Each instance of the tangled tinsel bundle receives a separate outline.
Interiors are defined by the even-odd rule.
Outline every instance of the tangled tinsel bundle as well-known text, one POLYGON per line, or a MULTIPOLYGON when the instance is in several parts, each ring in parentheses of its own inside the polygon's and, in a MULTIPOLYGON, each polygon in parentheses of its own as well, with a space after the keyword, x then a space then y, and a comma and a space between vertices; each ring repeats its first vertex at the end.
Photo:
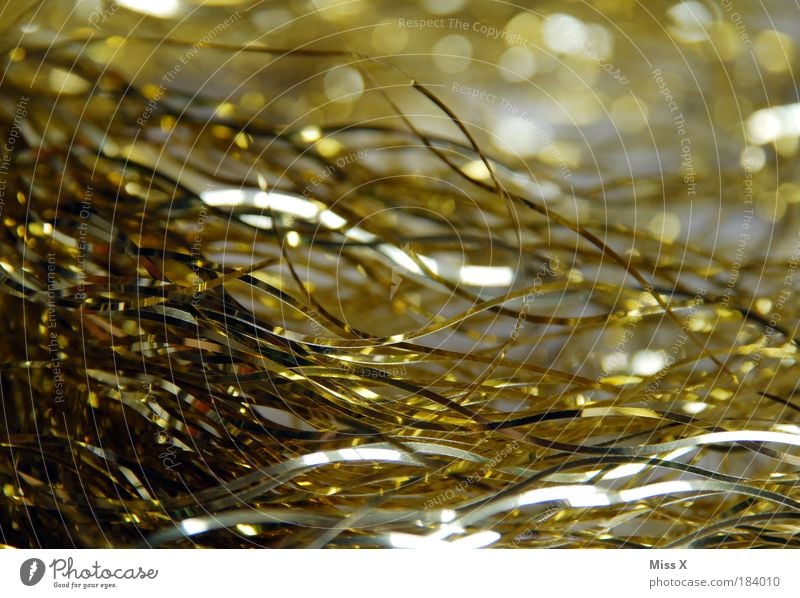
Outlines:
POLYGON ((800 514, 797 332, 800 255, 795 154, 799 145, 777 105, 791 103, 792 39, 750 17, 753 41, 724 14, 701 13, 698 2, 666 3, 654 14, 630 2, 577 4, 573 16, 545 3, 534 11, 486 0, 456 3, 446 18, 407 3, 325 2, 320 6, 172 2, 146 12, 133 2, 21 3, 1 27, 6 70, 0 81, 0 128, 6 140, 0 165, 0 304, 3 308, 0 539, 9 546, 389 547, 440 543, 503 547, 796 547, 800 514), (752 86, 752 64, 766 66, 762 87, 752 86))

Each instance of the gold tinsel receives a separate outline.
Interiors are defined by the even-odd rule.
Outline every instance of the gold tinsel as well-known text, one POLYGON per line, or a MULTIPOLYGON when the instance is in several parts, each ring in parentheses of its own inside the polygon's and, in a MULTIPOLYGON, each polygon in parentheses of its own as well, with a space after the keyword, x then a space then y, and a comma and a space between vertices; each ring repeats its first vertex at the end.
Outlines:
POLYGON ((800 513, 797 333, 800 250, 794 38, 776 28, 798 16, 789 3, 739 3, 735 12, 711 2, 499 2, 493 1, 125 2, 10 2, 0 23, 0 132, 5 141, 0 162, 0 306, 3 310, 0 439, 0 543, 11 546, 385 547, 448 542, 499 547, 796 547, 800 513))

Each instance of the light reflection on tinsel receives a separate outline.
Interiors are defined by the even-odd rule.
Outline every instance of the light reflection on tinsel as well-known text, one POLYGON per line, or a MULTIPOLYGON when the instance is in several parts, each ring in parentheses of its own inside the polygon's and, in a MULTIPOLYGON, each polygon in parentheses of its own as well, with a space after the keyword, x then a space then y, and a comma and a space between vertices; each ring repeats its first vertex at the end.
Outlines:
MULTIPOLYGON (((586 163, 507 154, 476 117, 461 119, 462 97, 391 61, 366 57, 352 32, 344 51, 338 37, 316 30, 319 45, 244 43, 232 33, 245 22, 215 11, 186 19, 183 27, 219 32, 200 45, 177 33, 161 45, 158 35, 133 29, 124 39, 105 31, 132 19, 123 9, 96 31, 80 27, 53 44, 31 41, 11 50, 2 88, 3 129, 15 137, 3 194, 2 305, 7 315, 2 372, 3 411, 0 465, 2 542, 17 546, 416 546, 443 543, 530 547, 675 546, 794 546, 799 512, 797 485, 796 302, 778 293, 797 265, 791 252, 766 253, 764 240, 788 241, 793 207, 772 231, 753 222, 750 260, 737 257, 734 238, 721 252, 685 237, 686 179, 680 165, 656 178, 627 179, 586 163), (217 67, 233 57, 220 76, 246 82, 229 97, 211 82, 217 67), (769 291, 749 291, 727 285, 733 271, 747 280, 760 275, 769 291), (248 65, 268 65, 270 88, 246 81, 248 65), (140 76, 118 49, 147 56, 153 71, 140 76), (173 72, 180 63, 194 69, 195 90, 173 72), (314 121, 314 103, 340 105, 314 121), (307 115, 286 108, 294 100, 312 107, 307 115), (304 92, 298 72, 317 76, 304 92)), ((629 113, 637 98, 611 106, 615 126, 642 141, 646 130, 629 113)), ((721 169, 719 192, 726 198, 742 194, 739 162, 721 169)), ((507 30, 533 31, 522 13, 508 21, 507 30)), ((549 43, 569 59, 586 45, 570 44, 549 43)), ((691 205, 717 207, 720 198, 708 193, 691 205)), ((441 55, 437 63, 446 74, 461 68, 441 55)), ((638 96, 657 85, 645 73, 638 96)), ((722 210, 740 215, 741 205, 732 199, 722 210)), ((502 116, 506 107, 489 102, 489 113, 502 116)), ((324 19, 338 24, 335 5, 324 19)), ((664 108, 657 93, 650 112, 664 108)))

